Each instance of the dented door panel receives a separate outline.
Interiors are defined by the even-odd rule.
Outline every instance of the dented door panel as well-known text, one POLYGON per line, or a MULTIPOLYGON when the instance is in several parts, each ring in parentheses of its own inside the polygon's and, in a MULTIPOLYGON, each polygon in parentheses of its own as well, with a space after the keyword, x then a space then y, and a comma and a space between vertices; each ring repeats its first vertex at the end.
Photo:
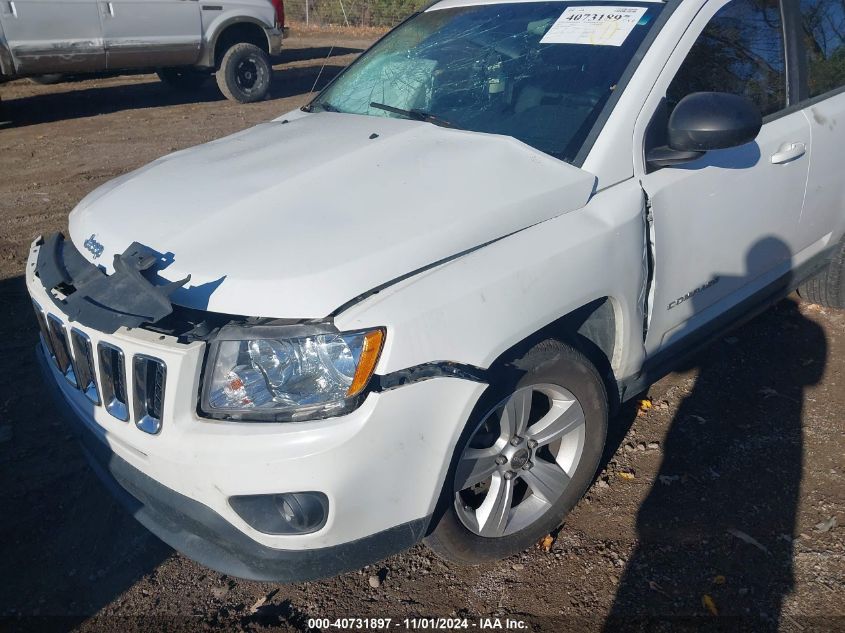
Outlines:
POLYGON ((649 353, 654 353, 695 330, 789 270, 805 246, 797 232, 810 160, 796 160, 786 164, 773 164, 771 158, 785 142, 801 141, 810 146, 809 127, 802 112, 796 112, 765 124, 756 141, 737 148, 709 152, 700 159, 680 167, 662 169, 643 177, 643 186, 650 200, 653 229, 655 271, 647 347, 649 353))
POLYGON ((14 63, 16 74, 29 74, 95 71, 105 68, 105 56, 100 19, 96 2, 91 0, 0 0, 0 19, 14 63))
POLYGON ((649 144, 649 126, 668 126, 667 113, 661 114, 661 103, 677 103, 688 92, 720 90, 741 94, 753 77, 754 66, 736 63, 718 81, 701 83, 696 58, 726 32, 734 34, 726 45, 739 60, 745 47, 778 35, 771 13, 732 14, 744 5, 722 0, 714 0, 697 12, 680 38, 650 92, 635 124, 635 172, 649 201, 649 212, 653 269, 648 301, 649 309, 646 350, 649 357, 690 336, 734 306, 786 274, 807 257, 813 242, 799 231, 813 141, 806 117, 799 111, 788 111, 785 88, 779 91, 778 77, 786 85, 786 71, 777 65, 778 56, 783 54, 783 42, 771 41, 764 53, 774 66, 766 66, 772 88, 767 97, 747 95, 767 116, 756 140, 739 147, 709 151, 694 161, 659 169, 644 163, 649 144), (740 14, 746 30, 732 31, 725 26, 735 24, 740 14), (784 155, 789 149, 801 148, 790 158, 784 155))

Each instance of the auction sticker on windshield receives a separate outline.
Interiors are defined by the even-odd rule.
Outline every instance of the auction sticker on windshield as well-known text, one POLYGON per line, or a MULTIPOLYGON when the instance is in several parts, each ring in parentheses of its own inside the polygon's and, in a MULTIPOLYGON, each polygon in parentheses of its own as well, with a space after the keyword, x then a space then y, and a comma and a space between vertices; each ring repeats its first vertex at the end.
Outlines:
POLYGON ((608 6, 578 6, 567 8, 540 40, 543 43, 621 46, 627 37, 646 12, 646 8, 638 7, 608 6))

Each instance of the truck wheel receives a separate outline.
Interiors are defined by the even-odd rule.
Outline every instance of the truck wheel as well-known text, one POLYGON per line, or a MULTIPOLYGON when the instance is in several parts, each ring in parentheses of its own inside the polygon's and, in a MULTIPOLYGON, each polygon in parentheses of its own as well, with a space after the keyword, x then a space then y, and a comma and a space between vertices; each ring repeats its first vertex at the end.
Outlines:
POLYGON ((798 289, 799 296, 805 301, 826 307, 838 309, 845 308, 845 237, 837 246, 831 259, 827 266, 801 284, 798 289))
POLYGON ((493 384, 481 398, 461 439, 442 493, 438 523, 424 541, 436 554, 455 563, 475 564, 503 558, 525 549, 556 528, 589 487, 603 451, 607 429, 608 403, 604 384, 594 366, 577 350, 557 340, 547 340, 537 345, 510 366, 519 368, 493 384))
POLYGON ((230 47, 223 57, 216 75, 218 85, 225 98, 242 103, 249 103, 261 100, 265 97, 269 89, 272 73, 272 69, 267 52, 252 44, 246 43, 238 43, 230 47))
POLYGON ((156 74, 162 82, 175 89, 185 91, 195 90, 199 88, 207 81, 209 74, 194 68, 187 67, 173 67, 157 69, 156 74))

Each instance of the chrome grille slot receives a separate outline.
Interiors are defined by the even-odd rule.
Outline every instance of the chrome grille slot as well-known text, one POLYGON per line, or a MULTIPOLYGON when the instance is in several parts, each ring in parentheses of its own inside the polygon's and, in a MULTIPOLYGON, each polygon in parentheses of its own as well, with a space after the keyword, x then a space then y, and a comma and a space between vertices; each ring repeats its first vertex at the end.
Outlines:
POLYGON ((39 305, 33 301, 33 307, 35 311, 37 320, 39 327, 42 343, 49 355, 55 363, 55 353, 52 346, 52 342, 50 334, 44 313, 39 305))
POLYGON ((120 349, 110 344, 101 342, 98 346, 101 379, 102 397, 107 411, 114 417, 125 422, 129 419, 128 403, 126 389, 124 353, 120 349))
POLYGON ((47 318, 48 330, 51 342, 53 357, 59 370, 74 387, 78 386, 77 380, 67 339, 63 323, 59 319, 48 313, 47 318))
POLYGON ((99 405, 100 399, 95 375, 92 346, 90 339, 86 334, 75 328, 71 328, 71 343, 73 351, 75 369, 77 382, 79 387, 86 397, 93 403, 99 405))
POLYGON ((133 377, 134 389, 133 396, 135 424, 141 430, 150 434, 156 434, 161 430, 166 376, 166 366, 163 361, 146 355, 135 355, 133 359, 133 377))

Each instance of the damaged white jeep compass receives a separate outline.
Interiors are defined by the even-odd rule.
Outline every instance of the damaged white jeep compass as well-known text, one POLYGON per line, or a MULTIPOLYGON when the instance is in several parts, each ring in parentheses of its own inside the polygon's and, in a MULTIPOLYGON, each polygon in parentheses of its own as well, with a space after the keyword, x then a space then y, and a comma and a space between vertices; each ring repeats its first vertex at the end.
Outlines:
POLYGON ((603 454, 609 411, 673 367, 682 355, 796 288, 806 299, 840 307, 845 303, 845 183, 841 171, 845 141, 845 76, 842 3, 824 0, 557 1, 443 0, 416 14, 380 40, 303 109, 229 137, 168 156, 93 191, 69 216, 69 238, 54 233, 33 242, 26 278, 42 331, 38 355, 96 470, 143 524, 173 547, 209 567, 240 577, 289 581, 326 576, 373 562, 422 540, 447 559, 470 563, 512 555, 557 526, 590 485, 603 454))

